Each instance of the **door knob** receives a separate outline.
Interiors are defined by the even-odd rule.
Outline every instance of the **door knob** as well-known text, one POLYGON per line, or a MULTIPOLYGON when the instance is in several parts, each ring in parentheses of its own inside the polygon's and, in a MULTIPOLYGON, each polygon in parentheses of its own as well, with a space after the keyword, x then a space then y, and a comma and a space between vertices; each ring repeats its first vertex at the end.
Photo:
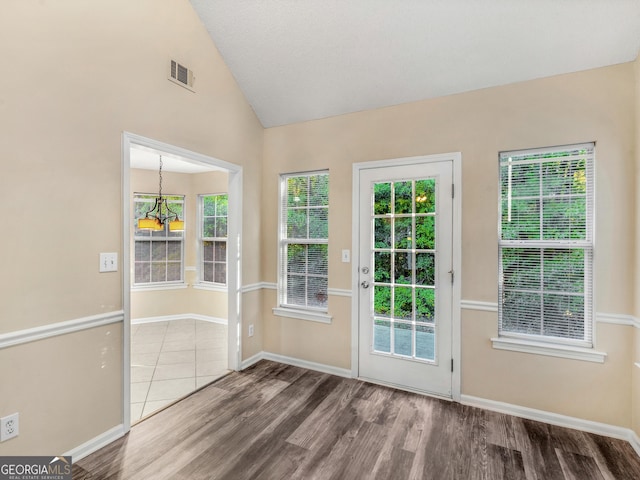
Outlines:
POLYGON ((366 289, 369 288, 369 282, 365 280, 361 284, 362 288, 366 289))

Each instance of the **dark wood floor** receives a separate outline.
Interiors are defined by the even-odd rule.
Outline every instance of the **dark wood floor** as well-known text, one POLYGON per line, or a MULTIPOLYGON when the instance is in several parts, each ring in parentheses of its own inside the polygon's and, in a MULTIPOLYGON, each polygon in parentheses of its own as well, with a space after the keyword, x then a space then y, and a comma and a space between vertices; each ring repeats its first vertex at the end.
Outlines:
POLYGON ((536 479, 541 480, 640 479, 640 459, 627 442, 513 417, 445 401, 267 361, 262 361, 243 372, 235 372, 152 417, 133 427, 128 435, 78 462, 73 469, 73 479, 154 479, 337 479, 341 480, 364 479, 536 479))

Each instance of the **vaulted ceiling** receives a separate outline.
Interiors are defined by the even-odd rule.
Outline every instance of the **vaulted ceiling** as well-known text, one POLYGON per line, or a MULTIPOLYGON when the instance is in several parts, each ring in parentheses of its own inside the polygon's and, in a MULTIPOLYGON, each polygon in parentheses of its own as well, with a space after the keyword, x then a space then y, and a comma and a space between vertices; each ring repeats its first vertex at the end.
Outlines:
POLYGON ((640 50, 640 0, 190 0, 263 125, 269 127, 393 105, 543 77, 633 61, 640 50))

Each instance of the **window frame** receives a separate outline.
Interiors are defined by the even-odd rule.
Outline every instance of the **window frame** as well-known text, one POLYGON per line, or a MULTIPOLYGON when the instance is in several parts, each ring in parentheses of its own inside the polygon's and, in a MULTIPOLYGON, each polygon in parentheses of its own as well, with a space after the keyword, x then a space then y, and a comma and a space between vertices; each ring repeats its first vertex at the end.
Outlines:
POLYGON ((328 285, 329 239, 329 208, 330 202, 328 193, 326 206, 327 210, 327 238, 288 239, 287 234, 287 228, 288 224, 286 216, 287 208, 288 189, 287 185, 290 178, 319 176, 324 174, 329 182, 329 169, 305 172, 286 173, 279 175, 278 224, 278 272, 277 295, 277 306, 273 310, 274 315, 296 318, 324 323, 330 323, 332 318, 328 313, 328 296, 329 289, 328 285), (287 250, 289 245, 327 245, 326 259, 327 267, 327 296, 323 306, 319 307, 308 305, 308 301, 303 305, 287 303, 287 250))
MULTIPOLYGON (((153 200, 159 196, 154 193, 134 192, 133 197, 133 224, 132 228, 133 244, 133 254, 131 258, 133 271, 131 288, 137 290, 144 290, 182 288, 186 288, 185 277, 185 231, 173 232, 174 236, 168 233, 168 223, 164 227, 164 236, 153 236, 157 232, 150 231, 148 235, 137 235, 137 222, 135 205, 139 197, 151 197, 153 200), (168 247, 168 242, 177 242, 180 242, 180 280, 168 280, 156 282, 151 281, 147 282, 138 282, 136 278, 136 246, 137 242, 148 242, 150 245, 150 255, 152 255, 153 247, 153 242, 165 242, 168 247)), ((185 219, 186 209, 186 195, 176 194, 163 194, 163 197, 167 198, 169 204, 182 204, 182 218, 185 219), (176 200, 171 197, 179 197, 181 200, 176 200)), ((164 260, 165 265, 170 262, 166 257, 164 260)), ((154 263, 151 259, 148 263, 154 263)), ((140 202, 150 200, 142 200, 141 198, 140 202)))
MULTIPOLYGON (((504 349, 601 362, 606 354, 594 351, 595 317, 594 296, 593 292, 595 237, 595 142, 567 145, 555 147, 540 148, 501 152, 498 157, 498 186, 499 190, 498 201, 498 338, 492 339, 494 348, 504 349), (513 240, 503 239, 502 225, 503 221, 503 181, 501 177, 501 167, 505 158, 529 155, 543 155, 549 153, 571 152, 577 150, 588 150, 585 156, 585 239, 521 239, 513 240), (557 336, 510 331, 503 328, 504 312, 503 299, 505 291, 503 265, 503 252, 504 248, 525 248, 541 254, 542 258, 540 275, 543 275, 545 249, 564 250, 582 250, 584 261, 583 281, 584 315, 583 321, 584 333, 581 339, 557 336)), ((543 191, 544 185, 541 180, 539 195, 534 196, 540 202, 544 202, 545 198, 543 191)), ((554 292, 541 283, 538 293, 544 297, 545 292, 554 292)), ((539 215, 542 220, 544 211, 541 203, 539 215)), ((545 230, 541 219, 540 232, 545 230)), ((540 328, 544 323, 544 316, 540 328)), ((537 162, 542 165, 544 161, 537 162)), ((545 277, 540 277, 541 282, 545 277)))
MULTIPOLYGON (((214 290, 222 290, 226 291, 228 283, 228 193, 209 193, 197 195, 197 206, 198 224, 197 228, 198 242, 198 252, 197 283, 197 287, 214 290), (204 222, 205 218, 204 211, 204 201, 205 197, 218 197, 223 196, 227 198, 227 215, 214 215, 213 218, 225 218, 227 221, 227 235, 224 237, 204 237, 204 222), (223 283, 212 281, 208 281, 204 279, 204 266, 205 262, 204 245, 204 241, 221 242, 225 242, 225 282, 223 283)), ((215 280, 215 264, 218 263, 214 258, 214 270, 213 274, 215 280)))

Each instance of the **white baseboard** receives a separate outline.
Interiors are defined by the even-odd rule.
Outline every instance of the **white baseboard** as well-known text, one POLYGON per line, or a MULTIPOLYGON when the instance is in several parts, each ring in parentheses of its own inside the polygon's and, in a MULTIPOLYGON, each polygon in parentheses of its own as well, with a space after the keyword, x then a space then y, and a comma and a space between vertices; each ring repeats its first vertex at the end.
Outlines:
POLYGON ((263 352, 263 358, 269 360, 290 365, 330 374, 351 379, 351 370, 304 360, 292 357, 285 356, 268 352, 263 352))
POLYGON ((263 352, 260 352, 242 361, 240 366, 240 370, 243 370, 253 365, 263 359, 263 352))
MULTIPOLYGON (((633 444, 631 440, 635 435, 633 431, 627 428, 577 418, 545 411, 530 408, 482 398, 466 395, 461 395, 460 403, 471 406, 506 414, 559 426, 629 441, 633 444)), ((640 451, 634 446, 639 453, 640 456, 640 451)))
POLYGON ((139 318, 131 320, 131 324, 135 325, 159 322, 189 319, 193 319, 208 322, 226 325, 228 324, 228 320, 226 319, 198 314, 186 313, 182 314, 168 315, 160 316, 139 318))
POLYGON ((71 456, 74 463, 91 454, 125 435, 124 425, 120 424, 84 443, 63 454, 65 456, 71 456))
MULTIPOLYGON (((460 403, 466 405, 537 421, 568 428, 625 440, 629 442, 640 457, 640 437, 630 429, 553 413, 467 395, 461 395, 460 403)), ((245 369, 261 360, 265 359, 348 378, 352 378, 350 370, 266 352, 260 352, 241 362, 241 369, 245 369)), ((76 462, 125 435, 124 425, 120 424, 62 455, 71 457, 76 462)))
POLYGON ((631 445, 639 456, 640 456, 640 437, 634 431, 630 431, 629 440, 629 441, 631 445))
MULTIPOLYGON (((631 429, 554 413, 482 398, 462 394, 460 400, 461 404, 467 405, 506 414, 559 426, 624 440, 628 441, 640 457, 640 437, 631 429)), ((269 360, 299 367, 348 378, 353 378, 351 370, 304 360, 263 351, 241 362, 241 370, 245 369, 263 359, 269 360)))
POLYGON ((333 366, 281 355, 263 351, 241 362, 241 369, 245 369, 263 359, 308 369, 347 378, 352 378, 351 371, 350 369, 345 369, 333 366))

